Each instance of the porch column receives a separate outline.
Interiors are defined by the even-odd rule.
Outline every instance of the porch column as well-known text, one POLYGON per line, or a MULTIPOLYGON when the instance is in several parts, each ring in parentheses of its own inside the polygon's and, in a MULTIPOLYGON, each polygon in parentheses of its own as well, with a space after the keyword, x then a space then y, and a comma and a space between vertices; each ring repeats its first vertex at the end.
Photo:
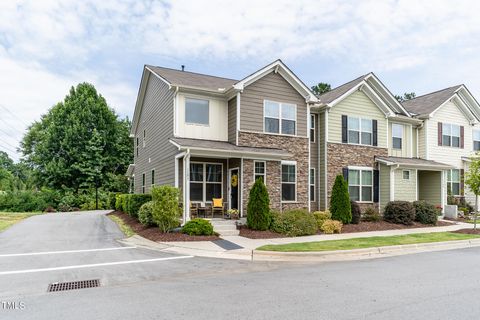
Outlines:
POLYGON ((443 171, 440 171, 441 177, 441 200, 442 214, 446 213, 445 212, 445 206, 447 203, 446 199, 447 195, 447 194, 445 186, 446 185, 445 180, 445 175, 446 171, 445 170, 441 170, 443 171))
POLYGON ((184 201, 185 206, 184 223, 185 223, 191 220, 190 213, 190 183, 189 185, 190 179, 190 154, 189 152, 185 155, 184 168, 184 192, 185 196, 184 201))
POLYGON ((394 201, 395 199, 395 195, 394 197, 395 191, 395 171, 394 167, 390 167, 390 197, 389 201, 394 201))

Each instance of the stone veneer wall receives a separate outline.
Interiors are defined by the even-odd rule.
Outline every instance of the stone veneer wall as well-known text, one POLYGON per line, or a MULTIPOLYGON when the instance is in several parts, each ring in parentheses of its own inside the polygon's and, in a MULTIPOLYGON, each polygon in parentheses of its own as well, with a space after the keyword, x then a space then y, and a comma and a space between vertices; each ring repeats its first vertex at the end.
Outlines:
MULTIPOLYGON (((388 156, 388 149, 386 148, 363 146, 349 144, 333 143, 328 143, 327 146, 328 150, 327 159, 327 172, 328 182, 327 189, 328 205, 330 202, 331 192, 335 179, 338 174, 342 175, 343 173, 342 168, 349 166, 362 166, 375 168, 375 162, 374 160, 375 156, 388 156)), ((362 211, 373 204, 361 203, 360 206, 362 211)), ((378 210, 378 202, 372 205, 378 210)))
MULTIPOLYGON (((267 177, 266 185, 269 192, 270 200, 270 204, 273 209, 284 210, 294 208, 308 208, 308 190, 309 186, 308 182, 308 146, 309 140, 305 137, 294 137, 246 132, 240 131, 239 136, 238 145, 243 146, 271 148, 276 148, 283 149, 289 152, 292 156, 289 160, 297 161, 297 201, 294 203, 281 203, 281 172, 280 161, 267 161, 267 167, 266 171, 267 177)), ((247 212, 248 196, 251 188, 254 182, 253 164, 254 160, 248 159, 244 159, 243 182, 243 204, 244 216, 247 212)))

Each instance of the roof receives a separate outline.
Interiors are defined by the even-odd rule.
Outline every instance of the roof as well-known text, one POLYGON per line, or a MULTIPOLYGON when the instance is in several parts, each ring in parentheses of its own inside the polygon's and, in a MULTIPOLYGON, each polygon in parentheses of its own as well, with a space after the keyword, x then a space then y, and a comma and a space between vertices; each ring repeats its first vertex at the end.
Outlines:
POLYGON ((158 76, 159 76, 168 82, 170 85, 175 86, 189 87, 209 90, 218 91, 218 89, 228 89, 234 85, 238 81, 233 79, 219 77, 197 73, 187 71, 183 71, 169 68, 147 65, 145 66, 158 76))
POLYGON ((397 165, 413 167, 423 167, 441 169, 447 169, 454 168, 450 165, 420 158, 412 158, 396 157, 390 156, 386 157, 380 156, 375 157, 376 161, 381 162, 387 165, 397 165))
POLYGON ((325 93, 318 96, 320 100, 321 103, 323 103, 327 104, 335 100, 343 95, 360 83, 362 82, 367 75, 363 75, 351 81, 337 87, 325 93))
POLYGON ((430 114, 443 104, 446 101, 453 96, 458 89, 462 87, 462 85, 457 85, 452 87, 446 88, 441 90, 426 94, 404 102, 402 104, 409 112, 414 113, 418 115, 426 115, 430 114))
POLYGON ((201 150, 209 152, 216 152, 216 151, 232 153, 237 154, 252 154, 265 155, 277 157, 287 157, 292 156, 286 151, 281 149, 275 148, 267 148, 238 146, 228 142, 220 141, 198 139, 186 138, 180 138, 176 137, 174 138, 170 138, 170 141, 180 149, 184 149, 201 150))

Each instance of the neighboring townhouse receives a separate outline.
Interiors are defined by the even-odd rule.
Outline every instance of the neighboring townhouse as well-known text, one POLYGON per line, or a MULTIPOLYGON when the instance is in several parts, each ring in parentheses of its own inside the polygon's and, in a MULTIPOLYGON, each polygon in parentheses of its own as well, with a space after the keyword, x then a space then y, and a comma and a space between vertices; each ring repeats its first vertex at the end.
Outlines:
MULTIPOLYGON (((320 173, 319 208, 324 209, 328 207, 335 176, 342 173, 348 184, 351 199, 356 201, 364 208, 371 206, 381 211, 388 201, 399 200, 413 201, 426 199, 426 193, 435 187, 427 185, 423 176, 442 171, 450 166, 429 160, 418 158, 417 143, 418 128, 422 126, 422 120, 413 118, 373 73, 369 73, 336 88, 320 96, 319 101, 311 111, 318 112, 320 127, 319 161, 320 173)), ((442 193, 439 189, 435 194, 440 199, 442 193)))
MULTIPOLYGON (((447 194, 449 193, 456 197, 465 197, 468 202, 475 204, 475 197, 471 191, 464 187, 464 174, 468 168, 469 157, 475 152, 480 150, 480 106, 475 99, 464 85, 457 85, 412 99, 403 103, 404 107, 416 118, 424 121, 418 132, 418 154, 422 158, 448 164, 452 167, 441 176, 437 175, 424 176, 425 180, 431 180, 428 185, 442 188, 442 204, 446 204, 447 194)), ((426 194, 426 199, 434 203, 440 201, 432 194, 426 194)))
POLYGON ((310 208, 309 194, 310 184, 310 149, 313 144, 310 140, 310 105, 319 101, 308 87, 279 60, 240 80, 235 80, 146 65, 144 68, 133 119, 131 135, 135 143, 134 164, 129 167, 128 173, 134 180, 133 190, 137 193, 148 192, 153 184, 167 184, 177 186, 182 190, 183 212, 184 221, 190 220, 190 203, 199 203, 204 205, 212 202, 212 198, 223 198, 230 208, 239 209, 241 216, 245 216, 249 192, 255 180, 259 178, 263 179, 270 194, 271 207, 278 210, 293 208, 310 208))

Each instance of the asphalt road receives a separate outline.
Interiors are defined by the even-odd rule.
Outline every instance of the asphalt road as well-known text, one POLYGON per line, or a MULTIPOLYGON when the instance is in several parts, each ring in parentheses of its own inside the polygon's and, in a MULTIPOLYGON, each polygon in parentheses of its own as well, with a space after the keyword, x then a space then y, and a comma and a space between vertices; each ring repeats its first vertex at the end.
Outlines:
POLYGON ((253 262, 184 257, 136 248, 123 248, 114 240, 123 237, 117 227, 101 213, 79 213, 39 216, 23 221, 0 234, 0 319, 266 319, 480 319, 480 281, 478 273, 480 266, 480 248, 436 252, 351 262, 304 264, 253 262), (51 293, 46 292, 49 282, 100 279, 102 287, 51 293), (15 302, 19 309, 6 308, 4 302, 15 302))

